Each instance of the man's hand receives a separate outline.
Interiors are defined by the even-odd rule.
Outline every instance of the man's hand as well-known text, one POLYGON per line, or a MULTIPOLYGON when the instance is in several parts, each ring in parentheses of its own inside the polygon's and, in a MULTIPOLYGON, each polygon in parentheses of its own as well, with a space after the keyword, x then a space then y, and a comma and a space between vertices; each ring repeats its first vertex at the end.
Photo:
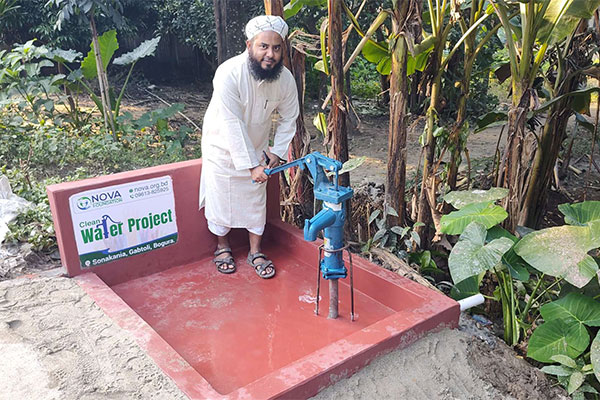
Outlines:
POLYGON ((264 173, 265 167, 260 165, 258 166, 250 169, 252 181, 258 183, 263 183, 267 181, 268 180, 268 176, 264 173))
POLYGON ((269 161, 267 165, 267 168, 272 168, 276 167, 281 164, 280 158, 275 154, 271 153, 269 149, 266 149, 265 152, 266 156, 267 156, 269 161))

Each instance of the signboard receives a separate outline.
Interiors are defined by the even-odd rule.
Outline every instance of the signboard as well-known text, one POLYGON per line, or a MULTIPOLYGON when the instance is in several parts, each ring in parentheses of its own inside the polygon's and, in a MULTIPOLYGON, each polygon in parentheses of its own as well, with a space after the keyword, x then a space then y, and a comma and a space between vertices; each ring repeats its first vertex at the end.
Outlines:
POLYGON ((154 250, 176 243, 178 237, 172 181, 170 175, 136 182, 96 189, 72 195, 69 199, 70 208, 78 252, 82 268, 89 268, 119 259, 154 250))

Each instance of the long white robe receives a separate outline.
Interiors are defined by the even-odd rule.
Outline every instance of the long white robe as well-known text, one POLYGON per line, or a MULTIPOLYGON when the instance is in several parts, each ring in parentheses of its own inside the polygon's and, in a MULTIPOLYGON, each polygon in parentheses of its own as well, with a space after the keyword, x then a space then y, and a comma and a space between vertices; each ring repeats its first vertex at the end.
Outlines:
POLYGON ((296 120, 299 114, 297 88, 293 77, 289 70, 284 67, 279 78, 272 82, 258 81, 251 76, 247 59, 249 53, 245 52, 226 61, 218 67, 213 80, 214 91, 203 122, 202 141, 202 153, 203 165, 201 174, 199 204, 200 208, 205 207, 205 215, 207 220, 220 226, 234 228, 258 228, 264 226, 266 219, 266 184, 256 184, 251 181, 250 169, 259 165, 263 150, 267 149, 272 125, 272 114, 276 109, 280 117, 270 151, 283 159, 287 159, 287 151, 296 129, 296 120))

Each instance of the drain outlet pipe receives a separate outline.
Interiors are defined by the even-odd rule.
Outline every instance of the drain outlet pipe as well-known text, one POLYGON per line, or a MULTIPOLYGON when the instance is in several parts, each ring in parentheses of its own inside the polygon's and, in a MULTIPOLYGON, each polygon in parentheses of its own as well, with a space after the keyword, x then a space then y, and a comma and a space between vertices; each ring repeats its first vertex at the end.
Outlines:
POLYGON ((471 296, 461 300, 457 300, 460 306, 460 311, 462 312, 473 307, 483 304, 484 300, 485 300, 482 294, 478 294, 471 296))

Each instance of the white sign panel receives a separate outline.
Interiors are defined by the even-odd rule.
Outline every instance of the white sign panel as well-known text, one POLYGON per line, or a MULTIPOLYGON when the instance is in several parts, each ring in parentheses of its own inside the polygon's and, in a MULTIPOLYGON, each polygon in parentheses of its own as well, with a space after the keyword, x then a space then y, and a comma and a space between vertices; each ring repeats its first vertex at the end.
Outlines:
POLYGON ((172 180, 170 175, 126 184, 101 188, 75 194, 69 198, 70 209, 77 246, 82 268, 89 268, 119 259, 157 249, 176 243, 178 237, 174 203, 172 180))

